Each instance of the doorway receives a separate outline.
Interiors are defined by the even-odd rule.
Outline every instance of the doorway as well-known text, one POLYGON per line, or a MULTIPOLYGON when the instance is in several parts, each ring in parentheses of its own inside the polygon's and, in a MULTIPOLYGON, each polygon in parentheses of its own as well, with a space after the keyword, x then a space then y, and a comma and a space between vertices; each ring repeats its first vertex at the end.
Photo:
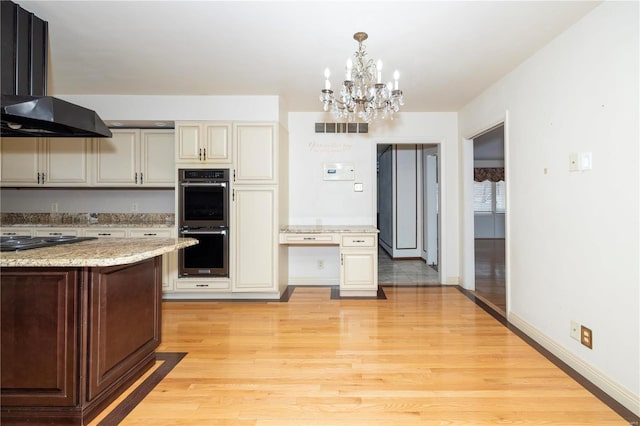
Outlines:
POLYGON ((506 317, 506 283, 505 242, 506 188, 504 168, 505 149, 504 140, 504 125, 502 124, 473 138, 473 213, 474 269, 475 294, 491 305, 502 315, 506 317))
POLYGON ((378 281, 382 284, 409 284, 413 285, 440 284, 440 231, 439 144, 428 144, 389 143, 377 145, 376 167, 377 171, 377 188, 376 192, 377 224, 379 230, 378 273, 378 281))

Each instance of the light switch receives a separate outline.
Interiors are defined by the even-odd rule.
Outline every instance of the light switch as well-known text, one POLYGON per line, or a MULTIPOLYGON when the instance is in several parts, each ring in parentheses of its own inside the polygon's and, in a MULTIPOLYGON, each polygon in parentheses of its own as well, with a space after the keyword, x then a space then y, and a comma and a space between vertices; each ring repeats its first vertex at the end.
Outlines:
POLYGON ((354 191, 357 192, 363 192, 363 184, 361 183, 354 183, 354 191))
POLYGON ((590 152, 581 152, 580 155, 580 170, 591 170, 592 168, 592 153, 590 152))

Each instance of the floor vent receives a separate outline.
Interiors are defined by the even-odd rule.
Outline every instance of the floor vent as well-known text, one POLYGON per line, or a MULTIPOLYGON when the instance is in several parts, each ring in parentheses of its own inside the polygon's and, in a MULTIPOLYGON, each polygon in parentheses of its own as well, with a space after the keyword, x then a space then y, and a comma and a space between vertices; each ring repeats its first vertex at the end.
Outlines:
POLYGON ((368 133, 368 123, 315 123, 315 133, 368 133))

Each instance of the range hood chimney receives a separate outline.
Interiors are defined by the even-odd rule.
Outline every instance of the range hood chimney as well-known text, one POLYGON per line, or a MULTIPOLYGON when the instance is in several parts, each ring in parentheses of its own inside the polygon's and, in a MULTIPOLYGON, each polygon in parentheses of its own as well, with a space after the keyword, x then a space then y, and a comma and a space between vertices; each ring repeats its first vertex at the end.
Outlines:
POLYGON ((9 0, 1 0, 1 63, 0 86, 1 90, 0 107, 1 116, 0 137, 111 137, 111 133, 106 125, 94 111, 57 98, 46 95, 47 67, 48 23, 9 0))

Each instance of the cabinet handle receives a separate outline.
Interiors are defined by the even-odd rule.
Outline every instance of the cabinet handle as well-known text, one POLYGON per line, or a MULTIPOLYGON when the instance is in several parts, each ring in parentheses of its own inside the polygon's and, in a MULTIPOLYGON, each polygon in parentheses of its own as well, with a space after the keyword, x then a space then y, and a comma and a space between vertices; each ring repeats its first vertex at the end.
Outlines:
POLYGON ((366 241, 362 240, 352 240, 353 243, 363 243, 366 241))
POLYGON ((203 148, 203 158, 206 162, 206 148, 203 148))
POLYGON ((158 234, 156 233, 145 233, 142 235, 147 236, 155 236, 158 234))
POLYGON ((11 236, 13 235, 17 235, 17 233, 15 232, 6 232, 1 235, 11 236))
POLYGON ((143 178, 143 174, 144 173, 140 172, 140 184, 143 184, 144 183, 143 178))
POLYGON ((136 185, 138 182, 138 174, 137 171, 134 175, 134 181, 136 185))
POLYGON ((45 174, 43 171, 42 176, 42 184, 46 183, 45 182, 45 174))
POLYGON ((206 284, 197 284, 194 286, 199 287, 207 287, 210 285, 206 284))
POLYGON ((235 189, 233 189, 232 192, 232 201, 235 201, 235 189))
POLYGON ((317 238, 313 237, 304 237, 303 240, 314 240, 317 238))
POLYGON ((63 234, 60 232, 51 232, 47 235, 55 236, 55 235, 59 236, 63 234))
POLYGON ((110 233, 98 233, 98 236, 109 236, 112 234, 110 233))
POLYGON ((233 180, 235 183, 236 179, 236 171, 234 168, 233 173, 233 180))
POLYGON ((199 161, 202 161, 202 150, 200 147, 199 152, 199 161))
POLYGON ((341 254, 341 266, 345 265, 344 264, 344 256, 345 255, 341 254))
POLYGON ((40 172, 38 172, 37 175, 37 184, 40 184, 40 172))

